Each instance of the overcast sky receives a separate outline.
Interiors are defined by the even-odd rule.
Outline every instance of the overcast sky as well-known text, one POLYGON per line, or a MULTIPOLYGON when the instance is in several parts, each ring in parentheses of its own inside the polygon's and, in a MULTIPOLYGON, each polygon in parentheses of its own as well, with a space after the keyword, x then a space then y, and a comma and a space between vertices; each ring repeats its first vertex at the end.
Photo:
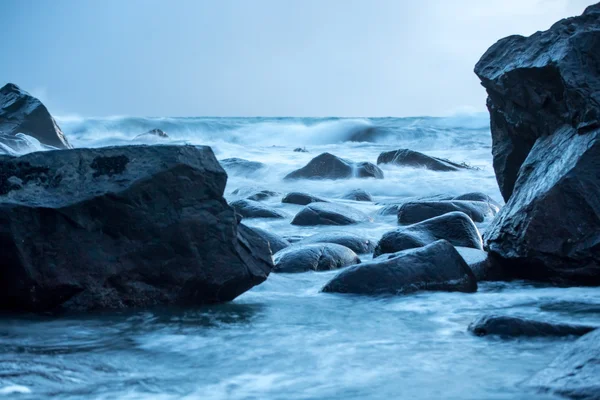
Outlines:
POLYGON ((1 0, 0 83, 13 82, 41 98, 54 114, 92 116, 125 115, 148 116, 394 116, 445 115, 461 111, 484 110, 485 94, 473 72, 473 66, 489 46, 502 37, 512 34, 528 34, 546 29, 559 18, 580 14, 592 1, 568 0, 163 0, 1 0))

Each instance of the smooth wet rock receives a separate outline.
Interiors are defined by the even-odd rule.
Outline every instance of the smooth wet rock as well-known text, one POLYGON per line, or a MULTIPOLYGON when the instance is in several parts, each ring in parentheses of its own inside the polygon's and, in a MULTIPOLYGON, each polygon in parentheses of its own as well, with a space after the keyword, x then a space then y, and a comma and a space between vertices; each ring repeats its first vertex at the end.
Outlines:
POLYGON ((485 251, 474 248, 455 246, 457 250, 472 270, 478 282, 485 281, 501 281, 507 278, 501 266, 494 260, 493 256, 491 256, 485 251))
POLYGON ((269 198, 274 197, 280 195, 277 192, 265 189, 261 189, 256 187, 242 187, 234 190, 231 194, 237 196, 245 196, 246 199, 256 201, 260 201, 265 200, 269 198))
POLYGON ((483 222, 486 217, 494 216, 498 209, 486 203, 477 201, 451 200, 453 201, 430 201, 410 202, 402 204, 398 210, 398 223, 404 225, 418 223, 428 219, 443 215, 452 212, 462 212, 466 214, 475 222, 483 222))
POLYGON ((272 253, 274 254, 290 246, 290 242, 284 238, 272 232, 267 231, 263 229, 255 227, 247 227, 254 231, 266 241, 269 245, 272 253))
POLYGON ((297 192, 292 192, 285 195, 282 200, 282 203, 302 205, 307 205, 316 202, 329 202, 322 198, 305 193, 297 192))
POLYGON ((301 244, 324 243, 332 243, 341 245, 349 248, 358 254, 365 254, 373 252, 376 244, 371 240, 352 233, 340 232, 326 232, 324 233, 319 233, 302 239, 297 243, 301 244))
POLYGON ((422 247, 442 239, 446 240, 455 246, 467 247, 482 250, 483 246, 482 239, 478 229, 470 218, 465 214, 461 212, 453 212, 389 232, 383 235, 376 247, 374 251, 374 257, 387 253, 394 253, 408 249, 422 247))
POLYGON ((554 336, 558 337, 563 336, 581 336, 593 331, 595 327, 588 326, 553 323, 546 322, 517 317, 496 315, 486 315, 478 319, 469 325, 468 329, 474 334, 478 336, 496 335, 503 337, 527 337, 554 336))
POLYGON ((453 200, 457 200, 476 201, 487 203, 491 207, 495 208, 496 212, 503 206, 489 196, 483 193, 479 192, 470 192, 454 197, 453 200))
POLYGON ((242 199, 243 200, 238 200, 231 203, 230 204, 238 214, 245 218, 272 218, 276 219, 285 218, 286 216, 284 213, 274 208, 265 205, 257 201, 242 199))
POLYGON ((372 196, 367 192, 361 189, 355 189, 348 192, 342 196, 342 199, 348 200, 359 201, 372 202, 373 200, 372 196))
POLYGON ((398 210, 403 204, 411 202, 430 201, 439 201, 452 200, 453 196, 449 195, 441 194, 440 195, 426 196, 420 196, 406 197, 401 199, 396 202, 392 203, 381 203, 385 206, 380 210, 378 211, 378 215, 386 216, 387 215, 393 215, 397 216, 398 210))
POLYGON ((322 203, 312 203, 304 207, 294 218, 291 223, 294 225, 306 226, 323 225, 349 225, 371 221, 368 216, 360 211, 351 207, 339 204, 329 203, 322 203))
MULTIPOLYGON (((71 147, 66 137, 45 106, 39 100, 12 83, 8 83, 0 89, 0 132, 10 138, 19 133, 31 136, 36 139, 42 144, 54 147, 60 149, 65 149, 71 147)), ((3 142, 10 146, 10 142, 3 142)))
POLYGON ((359 264, 360 260, 356 253, 344 246, 330 243, 317 243, 313 244, 297 244, 287 248, 275 254, 273 258, 275 265, 274 272, 278 272, 293 273, 311 271, 323 271, 339 269, 351 265, 359 264))
POLYGON ((164 139, 168 139, 169 137, 167 133, 162 130, 157 128, 158 129, 153 129, 141 134, 137 135, 134 139, 147 138, 154 137, 164 139))
POLYGON ((219 161, 222 166, 228 173, 232 173, 238 175, 246 176, 251 175, 262 169, 266 167, 266 165, 260 162, 254 161, 250 161, 245 159, 237 158, 228 158, 219 161))
POLYGON ((583 400, 595 400, 600 399, 600 361, 600 329, 596 329, 582 337, 569 346, 547 367, 539 372, 524 384, 533 389, 543 392, 549 392, 572 399, 583 400))
POLYGON ((600 14, 597 5, 589 7, 583 15, 559 21, 547 31, 536 33, 529 37, 511 36, 501 40, 490 48, 476 65, 475 70, 487 91, 492 130, 494 167, 502 195, 507 202, 485 233, 488 250, 503 259, 506 267, 514 278, 549 282, 562 285, 600 285, 600 166, 600 77, 598 66, 600 62, 600 14))
POLYGON ((365 263, 344 269, 322 288, 324 292, 347 293, 367 295, 380 295, 389 294, 394 295, 407 294, 422 290, 427 291, 442 291, 471 293, 477 291, 477 283, 475 277, 463 259, 449 242, 441 240, 424 247, 391 254, 387 254, 365 263))
POLYGON ((384 152, 380 154, 377 160, 377 164, 392 164, 405 167, 419 168, 423 168, 435 171, 455 171, 467 169, 470 169, 470 167, 443 159, 426 155, 418 152, 407 149, 399 149, 399 150, 384 152))
POLYGON ((93 149, 65 150, 33 153, 17 158, 0 156, 0 247, 3 253, 0 268, 0 309, 11 311, 34 311, 112 309, 161 305, 193 305, 229 301, 266 279, 272 267, 271 255, 267 243, 253 232, 238 224, 235 214, 223 198, 227 177, 210 148, 202 146, 127 146, 93 149))
POLYGON ((373 164, 368 162, 360 162, 356 163, 348 160, 343 159, 329 153, 323 153, 313 159, 304 167, 288 174, 284 179, 345 179, 354 177, 357 178, 370 178, 383 179, 383 173, 380 168, 373 164))

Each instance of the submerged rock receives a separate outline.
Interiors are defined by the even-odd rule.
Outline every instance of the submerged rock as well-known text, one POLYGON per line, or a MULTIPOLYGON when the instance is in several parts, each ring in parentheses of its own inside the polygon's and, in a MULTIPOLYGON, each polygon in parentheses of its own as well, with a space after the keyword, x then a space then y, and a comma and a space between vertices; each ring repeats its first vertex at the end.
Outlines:
POLYGON ((230 204, 235 210, 240 215, 245 218, 284 218, 287 216, 285 214, 274 208, 265 205, 259 202, 251 200, 241 199, 243 200, 238 200, 231 203, 230 204))
POLYGON ((292 192, 285 195, 282 200, 282 203, 294 204, 303 205, 307 205, 316 202, 328 202, 328 201, 319 197, 304 193, 296 192, 292 192))
POLYGON ((525 336, 529 337, 540 336, 581 336, 593 331, 595 327, 576 325, 551 323, 523 318, 517 317, 494 315, 487 315, 476 319, 468 328, 472 333, 478 336, 495 335, 503 337, 520 337, 525 336))
POLYGON ((325 233, 320 233, 304 238, 299 241, 299 244, 324 243, 332 243, 341 245, 349 248, 357 254, 365 254, 373 252, 375 246, 374 242, 370 240, 352 233, 340 232, 327 232, 325 233))
POLYGON ((387 253, 394 253, 412 248, 423 247, 441 239, 446 240, 455 246, 467 247, 482 250, 483 246, 481 235, 472 220, 465 214, 461 212, 453 212, 437 217, 384 234, 378 243, 374 251, 374 257, 387 253))
POLYGON ((346 247, 337 244, 327 243, 317 243, 315 244, 297 244, 281 251, 274 255, 275 272, 295 273, 309 271, 322 271, 333 270, 360 263, 360 259, 353 251, 346 247))
POLYGON ((398 223, 404 225, 416 223, 452 212, 462 212, 468 215, 474 222, 483 222, 486 217, 495 215, 498 209, 491 206, 487 203, 476 201, 453 200, 451 201, 430 201, 410 202, 402 204, 398 210, 398 223))
POLYGON ((346 200, 372 202, 373 200, 372 196, 367 192, 361 189, 355 189, 345 194, 342 198, 346 200))
POLYGON ((147 137, 155 137, 159 138, 164 139, 170 138, 169 137, 167 133, 160 129, 153 129, 146 132, 138 135, 133 139, 137 139, 147 137))
POLYGON ((268 243, 270 247, 272 253, 274 254, 290 246, 290 242, 282 237, 278 235, 260 228, 254 227, 247 227, 254 231, 268 243))
POLYGON ((360 211, 348 206, 330 203, 322 203, 312 203, 303 208, 294 218, 291 223, 294 225, 306 226, 321 225, 349 225, 371 221, 368 216, 360 211))
POLYGON ((511 36, 501 40, 491 47, 476 65, 475 70, 487 91, 493 141, 494 168, 502 194, 507 203, 485 233, 489 250, 505 260, 505 267, 514 277, 570 285, 600 285, 600 163, 600 74, 598 68, 600 64, 600 18, 599 5, 588 7, 582 16, 559 21, 547 31, 534 33, 531 37, 511 36))
POLYGON ((245 176, 253 174, 262 169, 266 167, 266 165, 260 162, 255 161, 251 161, 239 158, 230 158, 221 160, 220 159, 220 163, 225 170, 229 173, 245 176))
POLYGON ((399 150, 384 152, 380 154, 377 160, 377 164, 393 164, 406 167, 419 168, 423 168, 436 171, 456 171, 464 169, 472 169, 466 165, 455 163, 444 159, 428 156, 422 153, 421 153, 407 149, 399 149, 399 150))
POLYGON ((473 292, 477 291, 477 282, 472 272, 463 259, 449 242, 441 240, 424 247, 382 256, 371 261, 345 269, 332 279, 322 290, 326 292, 347 293, 370 295, 390 294, 394 295, 411 293, 422 290, 428 291, 473 292))
MULTIPOLYGON (((36 139, 42 144, 54 147, 60 149, 65 149, 71 147, 67 139, 52 116, 44 105, 36 98, 24 91, 14 84, 8 83, 0 89, 0 132, 9 137, 13 137, 20 132, 36 139)), ((5 143, 10 147, 10 143, 5 143)))
POLYGON ((284 179, 345 179, 354 177, 359 178, 370 178, 383 179, 383 172, 376 165, 366 162, 355 163, 338 157, 329 153, 323 153, 313 159, 304 167, 288 174, 284 179))
POLYGON ((595 400, 600 399, 600 361, 600 328, 580 338, 559 355, 549 366, 539 372, 526 382, 527 386, 546 392, 551 392, 558 395, 580 400, 595 400))
POLYGON ((265 280, 272 267, 271 255, 266 242, 253 232, 238 224, 235 214, 222 197, 227 177, 209 147, 177 146, 127 146, 121 147, 39 152, 17 158, 0 156, 0 247, 3 253, 0 268, 0 309, 14 311, 47 311, 61 308, 80 310, 137 307, 174 304, 191 305, 228 301, 265 280))

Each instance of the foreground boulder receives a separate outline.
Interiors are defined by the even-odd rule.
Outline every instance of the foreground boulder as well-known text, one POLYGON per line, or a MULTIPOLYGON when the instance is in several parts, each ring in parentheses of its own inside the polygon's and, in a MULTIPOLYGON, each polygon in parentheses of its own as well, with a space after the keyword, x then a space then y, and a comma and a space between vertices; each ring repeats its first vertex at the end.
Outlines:
POLYGON ((287 194, 283 197, 282 202, 283 203, 302 205, 307 205, 311 203, 318 202, 328 202, 328 201, 319 197, 304 193, 298 192, 292 192, 287 194))
POLYGON ((551 323, 516 317, 495 315, 488 315, 480 318, 469 325, 469 331, 478 336, 495 335, 503 337, 530 337, 553 336, 557 337, 564 336, 581 336, 593 331, 596 327, 577 325, 551 323))
POLYGON ((368 216, 360 211, 348 206, 331 203, 311 203, 302 209, 294 218, 291 223, 294 225, 306 226, 323 225, 349 225, 371 221, 368 216))
POLYGON ((287 216, 278 210, 271 207, 265 205, 257 201, 252 200, 242 199, 243 200, 238 200, 231 203, 230 204, 235 210, 240 215, 245 218, 284 218, 287 216))
POLYGON ((345 179, 354 177, 357 178, 370 178, 383 179, 383 174, 382 170, 372 163, 366 162, 355 163, 351 161, 343 159, 329 153, 323 153, 310 161, 306 166, 287 175, 284 179, 345 179))
POLYGON ((494 168, 501 192, 507 203, 487 230, 486 239, 489 250, 505 260, 506 267, 514 277, 570 285, 600 285, 600 163, 600 60, 600 4, 589 7, 582 16, 559 21, 547 31, 536 33, 530 37, 512 36, 501 40, 489 49, 474 68, 487 91, 493 141, 494 168))
POLYGON ((342 199, 355 201, 359 201, 372 202, 373 200, 372 196, 367 192, 361 189, 355 189, 348 192, 342 196, 342 199))
POLYGON ((304 238, 299 241, 300 244, 325 243, 332 243, 341 245, 351 249, 353 251, 358 254, 365 254, 373 252, 375 245, 373 241, 352 233, 340 232, 327 232, 325 233, 320 233, 304 238))
POLYGON ((333 270, 360 263, 359 257, 351 250, 345 246, 329 243, 305 244, 300 244, 287 248, 274 255, 275 272, 295 273, 309 271, 322 271, 333 270))
POLYGON ((9 137, 21 133, 31 136, 38 140, 40 143, 60 149, 65 149, 71 147, 65 136, 54 119, 50 114, 46 107, 36 98, 24 91, 14 84, 8 83, 0 89, 0 132, 9 137))
POLYGON ((0 309, 14 311, 47 311, 61 308, 84 310, 177 304, 192 305, 229 301, 266 279, 272 267, 271 255, 267 243, 253 231, 238 223, 234 212, 222 197, 227 178, 209 147, 178 146, 128 146, 110 148, 39 152, 17 158, 0 156, 0 247, 3 253, 0 268, 0 309))
POLYGON ((404 225, 418 223, 428 219, 443 215, 452 212, 462 212, 468 215, 474 222, 483 222, 486 217, 495 215, 498 209, 486 203, 477 201, 451 200, 453 201, 430 201, 408 202, 401 205, 398 210, 398 223, 404 225))
POLYGON ((448 160, 430 156, 414 151, 407 149, 399 149, 399 150, 384 152, 380 154, 377 160, 377 164, 392 164, 405 167, 419 168, 423 168, 435 171, 456 171, 466 169, 471 169, 467 165, 455 163, 448 160))
POLYGON ((443 239, 455 246, 467 247, 482 250, 483 246, 481 235, 472 220, 465 214, 461 212, 453 212, 393 231, 384 234, 378 243, 374 251, 374 257, 388 253, 395 253, 399 251, 426 246, 436 241, 443 239))
POLYGON ((548 367, 542 370, 526 382, 526 386, 545 392, 549 392, 574 399, 585 400, 593 400, 600 399, 600 361, 600 328, 580 338, 559 355, 548 367))
POLYGON ((269 244, 271 252, 274 254, 290 246, 290 242, 284 238, 276 234, 257 227, 251 227, 253 228, 247 227, 255 232, 265 241, 269 244))
POLYGON ((321 289, 325 292, 348 293, 368 295, 399 294, 406 294, 422 290, 430 291, 473 292, 477 291, 477 282, 472 272, 463 259, 449 242, 441 240, 424 247, 405 251, 379 257, 369 262, 348 268, 342 271, 321 289))

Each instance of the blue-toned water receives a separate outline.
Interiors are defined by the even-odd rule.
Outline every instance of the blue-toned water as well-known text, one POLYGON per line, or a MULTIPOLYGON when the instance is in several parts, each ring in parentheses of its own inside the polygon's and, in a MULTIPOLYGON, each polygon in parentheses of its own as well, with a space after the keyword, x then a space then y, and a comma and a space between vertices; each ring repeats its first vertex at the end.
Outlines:
MULTIPOLYGON (((490 312, 533 317, 545 320, 600 325, 600 290, 592 288, 551 288, 522 282, 481 284, 478 293, 421 293, 409 296, 377 298, 321 293, 320 289, 336 272, 271 275, 267 281, 229 304, 193 309, 160 309, 86 315, 70 315, 59 318, 37 316, 0 318, 0 397, 23 399, 55 398, 150 399, 550 399, 554 396, 530 391, 520 383, 548 364, 574 338, 506 340, 474 337, 467 332, 467 325, 476 317, 490 312)), ((375 239, 396 226, 394 216, 377 215, 383 204, 405 197, 482 191, 501 201, 491 164, 491 141, 487 114, 441 118, 106 118, 102 119, 58 118, 58 122, 75 148, 138 143, 206 144, 212 146, 219 159, 234 157, 263 162, 267 166, 255 172, 230 174, 225 196, 231 201, 244 195, 232 196, 234 189, 246 187, 273 190, 277 192, 304 191, 354 206, 372 215, 373 221, 342 229, 375 239), (334 181, 282 181, 282 177, 324 151, 355 161, 375 161, 380 152, 399 148, 408 148, 472 165, 478 169, 455 172, 438 172, 383 166, 385 180, 357 179, 334 181), (373 194, 374 203, 340 200, 344 193, 358 187, 373 194), (166 130, 171 139, 145 138, 133 139, 139 134, 154 128, 166 130), (298 147, 306 147, 307 153, 292 151, 298 147)), ((278 196, 265 201, 289 215, 285 220, 244 220, 248 225, 259 226, 282 235, 303 236, 339 227, 293 227, 289 221, 301 207, 281 204, 278 196)), ((478 225, 484 231, 488 221, 478 225)))

